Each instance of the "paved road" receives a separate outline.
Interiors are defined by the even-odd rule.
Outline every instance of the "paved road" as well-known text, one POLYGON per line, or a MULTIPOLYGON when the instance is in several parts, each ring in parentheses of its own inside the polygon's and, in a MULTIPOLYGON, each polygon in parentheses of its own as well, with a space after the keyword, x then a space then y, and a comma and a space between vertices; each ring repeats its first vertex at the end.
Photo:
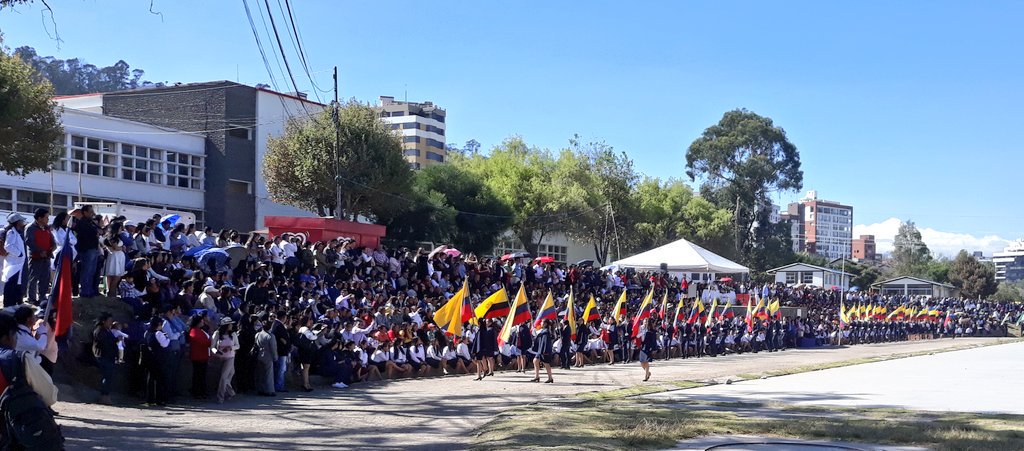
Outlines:
POLYGON ((659 393, 647 397, 658 399, 739 402, 749 401, 776 402, 794 405, 833 405, 845 407, 901 408, 914 410, 1012 414, 1024 415, 1024 396, 1019 388, 1024 374, 1024 342, 915 357, 758 380, 745 381, 728 385, 715 385, 690 390, 659 393))
MULTIPOLYGON (((572 371, 556 371, 554 384, 532 384, 527 376, 506 372, 479 382, 465 376, 379 383, 344 390, 322 389, 313 393, 268 399, 244 396, 225 404, 189 404, 160 409, 103 406, 65 401, 54 406, 63 415, 58 420, 64 429, 69 449, 133 449, 211 447, 234 449, 318 449, 371 447, 397 449, 464 449, 473 430, 508 408, 557 396, 632 386, 641 383, 643 372, 636 363, 625 365, 599 365, 572 371)), ((846 348, 806 349, 713 358, 661 361, 654 363, 652 383, 664 383, 676 380, 722 379, 736 375, 890 354, 945 349, 961 345, 991 343, 993 339, 937 340, 858 346, 846 348)))

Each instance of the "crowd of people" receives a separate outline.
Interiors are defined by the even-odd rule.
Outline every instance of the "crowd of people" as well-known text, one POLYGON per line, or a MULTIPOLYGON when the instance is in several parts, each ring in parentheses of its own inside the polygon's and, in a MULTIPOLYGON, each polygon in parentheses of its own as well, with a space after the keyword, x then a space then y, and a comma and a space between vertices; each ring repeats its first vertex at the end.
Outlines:
MULTIPOLYGON (((89 206, 51 218, 42 208, 30 220, 13 213, 4 232, 4 306, 41 305, 49 292, 55 255, 68 242, 75 258, 74 286, 82 300, 104 294, 130 306, 131 319, 116 321, 110 313, 98 316, 84 356, 100 370, 100 402, 110 402, 112 383, 119 373, 127 376, 129 391, 144 395, 147 404, 164 405, 187 392, 193 398, 226 402, 240 392, 270 397, 289 390, 314 391, 314 375, 326 378, 333 389, 383 379, 470 374, 480 381, 503 369, 533 374, 535 382, 553 382, 552 365, 567 369, 589 365, 639 362, 646 381, 653 360, 781 351, 798 346, 866 343, 947 337, 1003 334, 1005 325, 1024 321, 1022 304, 854 293, 768 284, 681 281, 664 272, 638 272, 562 264, 525 257, 481 257, 442 246, 434 250, 365 246, 347 237, 312 243, 299 233, 269 237, 230 230, 201 230, 157 216, 143 223, 100 217, 89 206), (531 318, 505 329, 508 307, 485 310, 450 333, 451 325, 435 320, 435 313, 463 288, 473 307, 501 289, 513 294, 523 291, 531 318), (554 313, 534 322, 546 297, 555 299, 554 313), (591 297, 597 308, 586 308, 591 297)), ((17 346, 52 373, 50 324, 30 307, 21 317, 17 346)))

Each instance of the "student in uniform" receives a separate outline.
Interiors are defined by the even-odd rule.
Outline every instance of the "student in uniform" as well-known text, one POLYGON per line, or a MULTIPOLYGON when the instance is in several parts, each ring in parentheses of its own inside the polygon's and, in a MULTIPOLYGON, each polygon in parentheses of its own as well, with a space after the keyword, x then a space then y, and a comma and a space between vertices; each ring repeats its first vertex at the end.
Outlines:
POLYGON ((519 352, 517 359, 517 373, 526 373, 527 369, 527 362, 531 362, 536 355, 532 353, 533 345, 533 337, 529 328, 529 324, 525 323, 519 325, 515 333, 515 345, 519 352))
POLYGON ((542 365, 545 367, 548 377, 545 383, 553 383, 552 370, 551 365, 553 358, 553 340, 551 336, 551 320, 544 320, 541 327, 536 336, 534 342, 534 350, 536 354, 534 361, 535 377, 531 382, 540 382, 540 369, 542 365))
POLYGON ((639 359, 641 366, 645 372, 644 382, 648 381, 651 375, 650 368, 650 362, 652 362, 654 353, 657 349, 658 345, 657 335, 653 327, 652 320, 649 318, 644 321, 644 327, 641 333, 643 338, 639 355, 639 359))

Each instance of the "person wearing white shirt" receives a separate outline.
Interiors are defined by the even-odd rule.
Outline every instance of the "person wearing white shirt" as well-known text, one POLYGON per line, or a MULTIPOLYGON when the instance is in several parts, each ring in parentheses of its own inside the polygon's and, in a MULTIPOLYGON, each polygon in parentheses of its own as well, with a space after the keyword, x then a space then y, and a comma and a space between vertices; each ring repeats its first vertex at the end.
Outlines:
POLYGON ((14 317, 18 324, 17 337, 15 348, 16 351, 23 351, 37 363, 42 363, 42 359, 40 355, 46 348, 48 342, 47 337, 48 332, 46 324, 37 317, 37 311, 35 307, 28 305, 22 305, 15 310, 14 317))
POLYGON ((27 258, 27 249, 23 235, 26 223, 26 218, 17 213, 13 213, 8 216, 7 221, 8 226, 5 232, 4 250, 6 254, 3 258, 3 267, 0 273, 0 282, 3 286, 3 306, 7 307, 21 304, 24 296, 23 288, 27 278, 24 270, 27 258))
MULTIPOLYGON (((448 343, 444 348, 442 353, 443 361, 451 362, 455 362, 455 369, 456 373, 461 372, 465 373, 469 370, 465 367, 465 363, 458 357, 457 349, 458 345, 455 341, 448 343)), ((467 351, 468 353, 468 346, 467 351)))
POLYGON ((426 353, 423 344, 417 336, 413 341, 413 345, 408 349, 409 363, 417 376, 423 376, 427 375, 430 369, 430 366, 426 365, 426 353))
POLYGON ((395 371, 400 371, 400 369, 392 359, 392 354, 388 349, 385 344, 381 344, 372 355, 370 358, 377 370, 382 373, 386 374, 388 379, 393 379, 395 371))
POLYGON ((282 240, 280 236, 276 236, 271 244, 270 242, 267 249, 270 255, 271 263, 274 269, 275 274, 280 275, 283 271, 285 260, 285 256, 282 244, 282 240))
MULTIPOLYGON (((447 348, 441 349, 438 341, 434 339, 433 343, 426 348, 426 363, 435 369, 440 368, 444 376, 448 374, 447 363, 450 359, 446 354, 447 348)), ((451 357, 454 358, 455 354, 453 351, 451 357)))
POLYGON ((469 343, 471 338, 467 336, 463 336, 461 341, 458 344, 456 348, 456 354, 458 361, 457 366, 461 368, 468 373, 476 373, 476 365, 472 358, 469 348, 469 343))

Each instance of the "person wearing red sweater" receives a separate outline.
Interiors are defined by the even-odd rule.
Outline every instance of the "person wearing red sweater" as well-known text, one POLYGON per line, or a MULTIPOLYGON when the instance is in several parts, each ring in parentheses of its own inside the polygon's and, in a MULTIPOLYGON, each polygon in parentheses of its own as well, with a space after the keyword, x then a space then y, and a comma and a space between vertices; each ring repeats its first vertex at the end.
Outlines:
POLYGON ((56 245, 48 227, 49 210, 40 207, 34 213, 34 222, 26 229, 25 236, 26 244, 29 250, 27 295, 30 303, 36 305, 47 299, 50 288, 51 271, 50 266, 56 245))
POLYGON ((193 369, 191 395, 197 399, 205 399, 208 397, 207 385, 207 373, 208 363, 210 356, 211 340, 210 335, 207 330, 208 324, 207 316, 204 314, 196 314, 190 322, 189 338, 190 356, 193 369))

